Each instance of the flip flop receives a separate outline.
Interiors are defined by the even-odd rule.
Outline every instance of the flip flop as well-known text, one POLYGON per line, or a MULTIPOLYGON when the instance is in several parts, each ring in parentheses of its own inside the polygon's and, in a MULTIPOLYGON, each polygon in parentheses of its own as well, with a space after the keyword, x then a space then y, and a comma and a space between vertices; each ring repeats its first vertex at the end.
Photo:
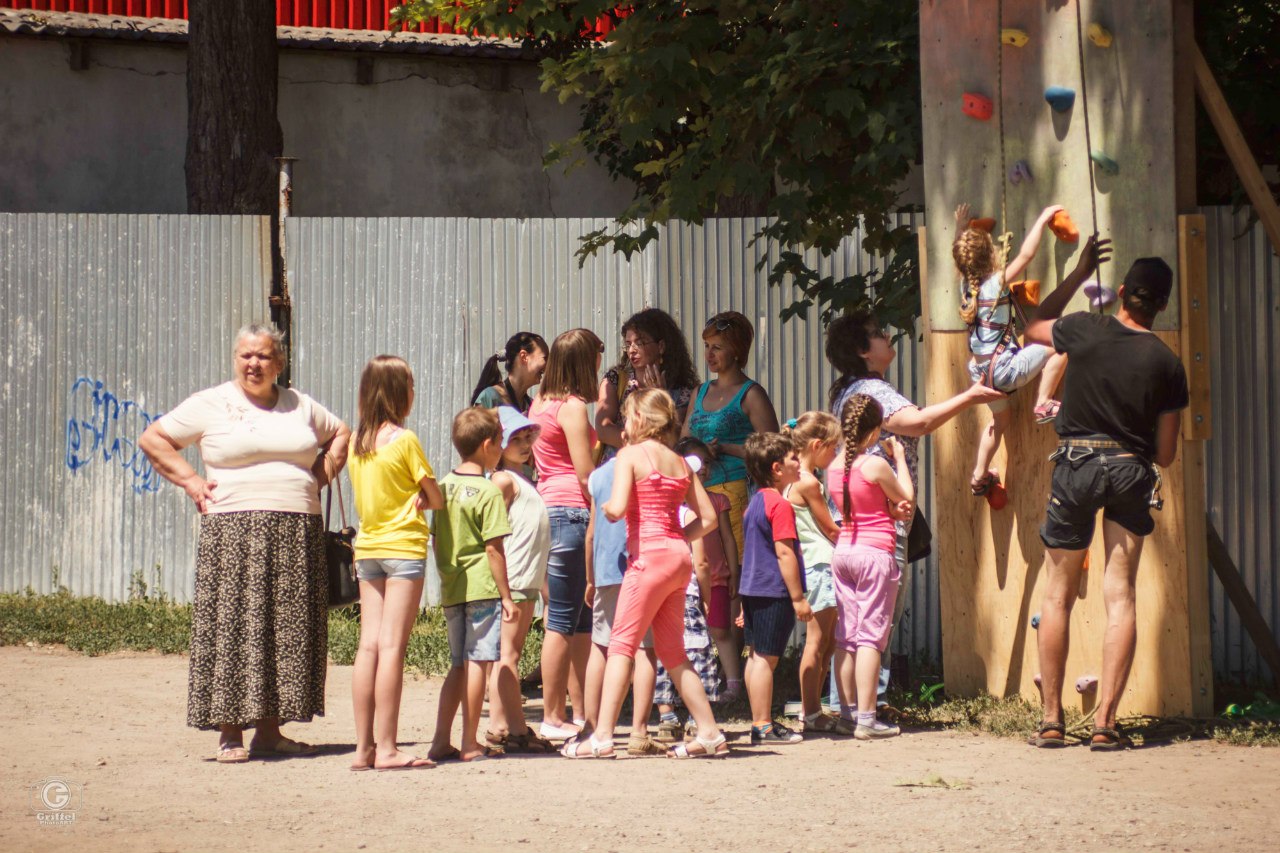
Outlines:
POLYGON ((297 757, 315 755, 318 749, 313 745, 293 740, 282 736, 271 749, 266 749, 250 747, 249 752, 249 757, 297 757))
POLYGON ((500 751, 496 751, 488 746, 482 746, 482 752, 469 758, 462 756, 459 752, 458 759, 464 763, 473 763, 488 760, 502 754, 500 751))
POLYGON ((242 745, 229 745, 220 747, 215 757, 217 763, 229 764, 244 763, 249 761, 250 757, 250 752, 242 745))
POLYGON ((379 767, 373 768, 380 772, 405 771, 409 770, 430 769, 436 767, 436 763, 428 758, 415 757, 410 761, 403 764, 385 767, 379 767))
POLYGON ((461 756, 460 750, 450 745, 444 752, 438 755, 433 755, 429 752, 427 758, 437 763, 455 760, 460 760, 461 756))

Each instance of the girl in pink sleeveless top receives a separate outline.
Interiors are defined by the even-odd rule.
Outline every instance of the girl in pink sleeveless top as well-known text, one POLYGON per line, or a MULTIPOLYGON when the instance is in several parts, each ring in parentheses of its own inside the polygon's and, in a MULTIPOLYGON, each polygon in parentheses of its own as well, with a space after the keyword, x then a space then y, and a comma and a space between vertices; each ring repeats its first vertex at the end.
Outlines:
POLYGON ((552 542, 548 560, 546 631, 541 657, 544 697, 544 713, 540 733, 544 738, 561 739, 578 732, 580 722, 567 718, 566 689, 576 717, 584 713, 585 697, 581 674, 585 673, 590 652, 591 608, 584 603, 587 591, 585 549, 589 512, 587 482, 592 470, 591 450, 596 438, 589 420, 586 400, 593 396, 604 345, 592 331, 576 328, 559 335, 552 344, 540 388, 527 416, 542 429, 532 449, 538 473, 537 489, 547 507, 552 542))
POLYGON ((728 748, 715 720, 700 679, 685 656, 683 639, 685 591, 693 571, 689 541, 716 530, 716 514, 706 493, 683 459, 670 449, 680 425, 672 398, 662 389, 646 389, 632 393, 623 406, 629 444, 617 456, 612 495, 602 509, 611 521, 627 518, 629 563, 620 591, 610 641, 597 728, 589 737, 576 736, 567 740, 562 753, 569 758, 614 758, 613 732, 620 709, 630 684, 636 649, 646 630, 652 625, 655 650, 697 724, 699 733, 694 744, 677 744, 668 755, 679 758, 727 756, 728 748), (679 521, 679 507, 686 502, 697 514, 693 522, 682 530, 679 521))
POLYGON ((864 454, 879 438, 883 416, 881 406, 869 396, 855 393, 843 406, 840 419, 845 451, 828 468, 827 485, 844 520, 831 564, 837 603, 835 666, 843 716, 853 722, 852 705, 857 705, 855 737, 861 741, 896 736, 899 728, 875 720, 877 686, 882 656, 889 638, 901 574, 894 556, 895 519, 909 518, 913 510, 914 490, 906 455, 896 437, 888 441, 896 471, 883 459, 864 454))

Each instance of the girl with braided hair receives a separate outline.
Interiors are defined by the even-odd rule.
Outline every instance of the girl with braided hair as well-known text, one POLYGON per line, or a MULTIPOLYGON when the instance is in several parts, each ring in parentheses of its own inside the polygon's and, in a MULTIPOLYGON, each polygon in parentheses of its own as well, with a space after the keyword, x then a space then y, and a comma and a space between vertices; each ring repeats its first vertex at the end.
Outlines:
POLYGON ((912 517, 914 488, 904 449, 896 437, 890 437, 882 449, 894 460, 894 468, 885 459, 864 453, 878 442, 883 415, 881 405, 868 395, 853 394, 844 405, 840 418, 844 444, 843 451, 828 468, 827 481, 844 520, 831 563, 837 605, 835 665, 842 717, 855 725, 854 736, 862 741, 897 736, 899 728, 876 720, 877 687, 883 653, 888 645, 901 574, 895 555, 895 521, 912 517))
MULTIPOLYGON (((1024 273, 1028 265, 1034 258, 1045 227, 1062 208, 1059 204, 1047 207, 1032 226, 1017 256, 1004 268, 990 232, 971 224, 969 205, 961 204, 956 211, 957 234, 952 247, 953 260, 963 280, 959 311, 961 317, 970 328, 969 343, 973 357, 968 364, 972 381, 983 382, 1008 394, 1026 385, 1041 373, 1035 412, 1038 423, 1049 423, 1056 415, 1059 405, 1052 397, 1066 368, 1066 356, 1054 353, 1051 347, 1034 344, 1022 347, 1012 335, 1005 337, 1010 325, 1012 293, 1009 284, 1024 273)), ((1007 398, 988 403, 994 417, 981 435, 970 485, 973 496, 986 496, 999 481, 999 476, 989 467, 1011 422, 1011 413, 1007 398)))
POLYGON ((530 390, 540 383, 547 364, 548 346, 542 336, 531 332, 518 332, 507 341, 504 348, 494 353, 486 362, 470 399, 473 406, 492 408, 504 405, 514 407, 523 415, 528 414, 532 401, 530 390), (498 364, 505 364, 508 376, 503 380, 498 364))

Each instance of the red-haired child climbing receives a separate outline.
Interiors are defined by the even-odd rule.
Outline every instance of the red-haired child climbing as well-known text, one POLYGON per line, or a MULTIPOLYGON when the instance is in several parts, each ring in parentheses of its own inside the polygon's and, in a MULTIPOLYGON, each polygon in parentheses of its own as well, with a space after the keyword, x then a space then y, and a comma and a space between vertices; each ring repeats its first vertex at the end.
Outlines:
MULTIPOLYGON (((1035 414, 1038 423, 1052 422, 1060 404, 1052 397, 1066 368, 1066 357, 1038 344, 1019 346, 1010 326, 1013 297, 1009 285, 1021 276, 1035 255, 1045 227, 1062 207, 1056 204, 1046 208, 1031 227, 1016 257, 1002 268, 1003 259, 989 231, 971 223, 969 204, 961 204, 956 211, 957 234, 952 248, 953 259, 963 279, 959 313, 970 328, 969 343, 973 357, 968 365, 971 378, 1007 393, 1027 385, 1040 373, 1035 414)), ((999 482, 998 474, 989 468, 1012 419, 1007 398, 989 404, 993 417, 980 439, 970 485, 974 496, 986 496, 999 482)))

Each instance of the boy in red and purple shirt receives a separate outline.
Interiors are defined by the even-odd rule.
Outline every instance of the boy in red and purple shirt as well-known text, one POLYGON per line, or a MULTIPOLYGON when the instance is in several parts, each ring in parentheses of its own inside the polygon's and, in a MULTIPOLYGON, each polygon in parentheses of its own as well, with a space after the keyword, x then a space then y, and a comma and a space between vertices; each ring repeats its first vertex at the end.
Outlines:
POLYGON ((743 518, 744 553, 739 588, 742 601, 741 623, 745 631, 745 642, 751 649, 744 674, 753 719, 751 739, 752 745, 799 743, 803 736, 772 720, 773 673, 797 621, 812 620, 812 612, 805 596, 804 573, 792 505, 780 491, 799 480, 799 460, 791 437, 777 433, 757 433, 747 438, 744 447, 747 472, 760 489, 750 501, 743 518))

